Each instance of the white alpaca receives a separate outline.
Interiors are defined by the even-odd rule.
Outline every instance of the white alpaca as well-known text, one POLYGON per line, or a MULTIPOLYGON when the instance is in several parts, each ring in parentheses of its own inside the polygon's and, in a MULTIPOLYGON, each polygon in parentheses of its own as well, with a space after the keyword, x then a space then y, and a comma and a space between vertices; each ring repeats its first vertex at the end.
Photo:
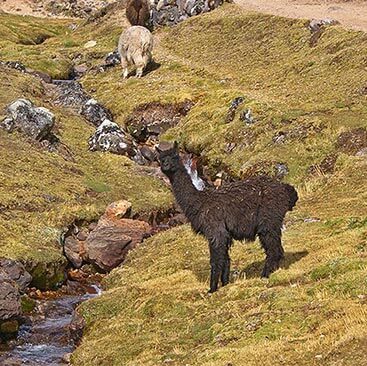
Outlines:
POLYGON ((118 45, 118 51, 121 57, 121 65, 123 69, 123 79, 127 78, 129 66, 133 65, 136 69, 136 77, 140 78, 142 75, 145 68, 151 60, 151 55, 153 47, 153 37, 151 33, 147 28, 140 26, 132 26, 123 32, 120 37, 118 45))

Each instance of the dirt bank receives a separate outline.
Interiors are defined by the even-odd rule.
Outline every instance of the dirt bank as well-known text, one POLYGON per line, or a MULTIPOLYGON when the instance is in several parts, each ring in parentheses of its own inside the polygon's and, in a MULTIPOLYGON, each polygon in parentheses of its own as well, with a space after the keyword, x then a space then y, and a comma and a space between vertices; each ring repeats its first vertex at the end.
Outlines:
POLYGON ((275 0, 271 1, 265 0, 235 0, 235 2, 244 8, 250 10, 292 18, 306 18, 313 19, 331 18, 340 22, 344 27, 367 32, 367 1, 332 1, 334 2, 315 0, 275 0))

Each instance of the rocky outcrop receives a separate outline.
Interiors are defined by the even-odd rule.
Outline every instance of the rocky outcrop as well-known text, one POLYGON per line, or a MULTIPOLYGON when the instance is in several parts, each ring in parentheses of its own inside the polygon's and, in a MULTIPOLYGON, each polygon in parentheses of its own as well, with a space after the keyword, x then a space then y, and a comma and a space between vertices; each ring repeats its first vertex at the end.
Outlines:
POLYGON ((171 26, 175 25, 189 17, 201 14, 207 12, 216 8, 222 4, 224 0, 155 0, 152 9, 152 22, 154 26, 171 26))
POLYGON ((40 141, 46 138, 50 133, 55 121, 55 117, 48 109, 41 107, 35 107, 31 101, 26 99, 19 99, 7 106, 7 117, 1 122, 0 126, 10 132, 17 131, 21 132, 35 140, 40 141))
POLYGON ((89 233, 82 230, 74 233, 66 238, 64 242, 64 252, 67 257, 74 267, 79 268, 85 263, 89 263, 95 265, 101 272, 107 272, 121 264, 124 260, 129 250, 135 247, 151 234, 152 230, 151 226, 147 223, 143 221, 130 219, 131 205, 128 201, 123 200, 115 202, 108 206, 105 212, 96 225, 91 226, 89 233))
POLYGON ((105 119, 102 124, 98 127, 93 135, 89 139, 89 149, 92 151, 102 151, 109 152, 121 155, 135 156, 137 151, 134 143, 122 129, 115 123, 107 119, 105 119))

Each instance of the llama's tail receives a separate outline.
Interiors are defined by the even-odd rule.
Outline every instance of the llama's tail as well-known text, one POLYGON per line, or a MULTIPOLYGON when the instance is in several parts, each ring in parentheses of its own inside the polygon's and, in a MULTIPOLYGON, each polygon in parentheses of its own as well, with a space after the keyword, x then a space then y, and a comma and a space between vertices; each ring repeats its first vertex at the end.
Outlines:
POLYGON ((288 194, 289 200, 289 211, 291 211, 295 205, 298 200, 298 194, 295 188, 292 186, 288 184, 286 184, 286 190, 288 194))

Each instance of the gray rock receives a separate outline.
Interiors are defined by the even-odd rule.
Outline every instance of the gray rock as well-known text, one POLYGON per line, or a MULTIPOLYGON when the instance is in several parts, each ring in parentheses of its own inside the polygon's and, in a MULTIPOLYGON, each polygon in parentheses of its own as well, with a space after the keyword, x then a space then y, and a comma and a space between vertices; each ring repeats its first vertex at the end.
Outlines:
POLYGON ((156 160, 157 159, 156 154, 154 150, 145 145, 140 148, 140 151, 143 157, 149 161, 152 162, 156 160))
POLYGON ((226 118, 226 123, 232 122, 234 119, 236 111, 240 105, 244 102, 244 97, 235 97, 237 98, 233 99, 228 110, 226 118))
POLYGON ((84 117, 90 122, 94 124, 96 127, 100 126, 103 121, 108 120, 112 120, 112 115, 110 111, 102 105, 98 103, 95 99, 91 98, 81 107, 80 114, 84 117))
POLYGON ((0 322, 12 319, 18 318, 21 314, 21 310, 20 295, 16 284, 9 281, 1 281, 0 290, 0 322))
POLYGON ((285 176, 289 174, 289 169, 287 165, 283 163, 276 163, 274 167, 275 171, 275 175, 277 179, 282 180, 285 176))
POLYGON ((72 236, 70 236, 65 239, 64 246, 64 251, 65 255, 75 268, 81 268, 82 264, 83 264, 82 251, 83 253, 82 243, 76 239, 72 236))
POLYGON ((3 122, 0 125, 9 132, 16 130, 21 132, 34 139, 40 141, 45 138, 50 132, 55 122, 55 117, 48 109, 41 107, 35 107, 32 102, 26 99, 18 99, 7 107, 7 116, 3 122))
POLYGON ((31 275, 27 272, 22 263, 11 259, 5 258, 0 258, 0 282, 8 280, 14 281, 18 286, 20 291, 24 291, 30 283, 32 279, 31 275))
POLYGON ((60 105, 68 107, 81 108, 87 101, 91 99, 91 98, 83 89, 80 83, 75 81, 65 80, 54 80, 53 82, 57 87, 58 95, 55 101, 55 105, 60 105))
POLYGON ((108 53, 105 59, 105 66, 115 66, 120 64, 121 60, 121 58, 119 54, 117 49, 116 49, 112 52, 108 53))
POLYGON ((137 150, 134 145, 132 141, 130 141, 124 131, 115 123, 107 119, 105 119, 101 125, 97 128, 94 134, 90 137, 89 142, 89 149, 92 151, 106 151, 111 152, 116 154, 134 156, 137 150))
POLYGON ((246 109, 240 116, 240 120, 241 120, 248 124, 252 124, 256 122, 255 121, 251 111, 251 109, 246 109))
POLYGON ((328 18, 324 18, 326 19, 312 19, 309 24, 309 30, 312 32, 318 32, 324 26, 329 26, 338 24, 340 23, 336 20, 328 18))
POLYGON ((26 67, 21 63, 17 61, 0 61, 0 65, 6 66, 6 67, 14 69, 19 71, 23 73, 27 72, 26 71, 26 67))

